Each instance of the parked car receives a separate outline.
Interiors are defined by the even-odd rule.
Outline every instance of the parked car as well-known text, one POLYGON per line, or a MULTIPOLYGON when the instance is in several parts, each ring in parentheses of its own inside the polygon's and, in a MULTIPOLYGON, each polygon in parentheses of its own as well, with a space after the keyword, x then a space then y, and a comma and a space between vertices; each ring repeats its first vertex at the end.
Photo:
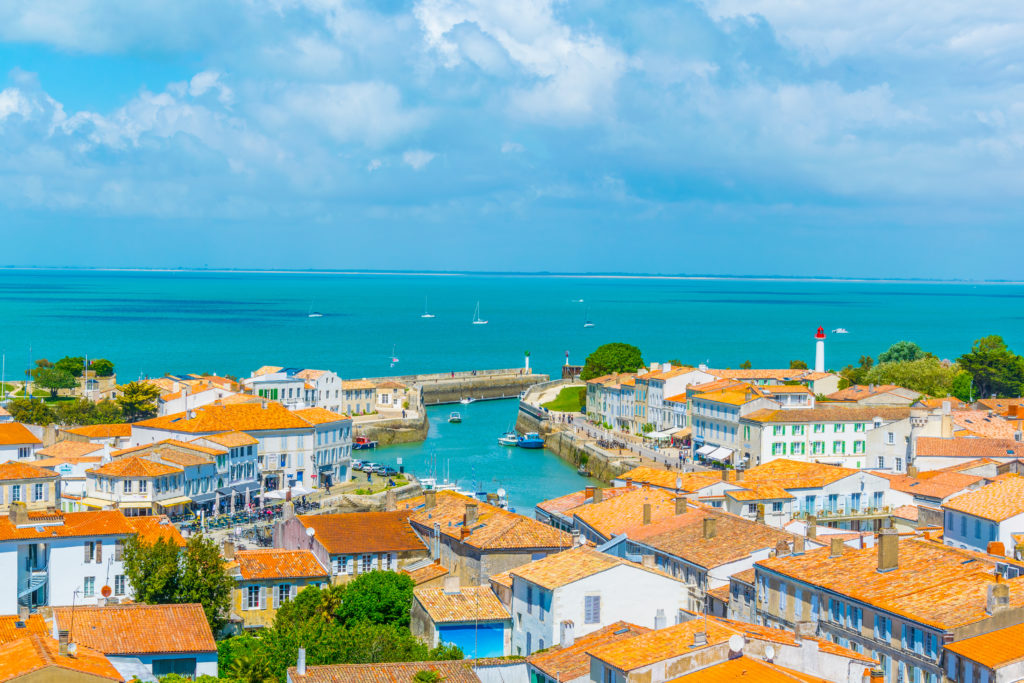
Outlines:
POLYGON ((398 474, 398 472, 395 468, 388 466, 383 466, 381 469, 380 474, 387 476, 394 476, 398 474))
POLYGON ((353 460, 351 464, 351 469, 357 471, 362 471, 365 465, 364 461, 358 460, 353 460))

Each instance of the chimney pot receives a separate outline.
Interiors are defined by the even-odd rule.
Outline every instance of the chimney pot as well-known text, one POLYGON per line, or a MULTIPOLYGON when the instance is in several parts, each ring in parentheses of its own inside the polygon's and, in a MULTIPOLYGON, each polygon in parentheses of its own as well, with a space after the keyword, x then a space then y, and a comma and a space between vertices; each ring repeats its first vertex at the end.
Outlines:
POLYGON ((15 526, 23 525, 28 523, 28 515, 26 502, 21 501, 16 502, 11 502, 9 505, 9 521, 15 526))
POLYGON ((840 538, 831 538, 830 541, 830 558, 835 558, 841 556, 843 552, 844 546, 844 541, 840 538))
POLYGON ((805 534, 807 538, 812 540, 817 538, 816 526, 816 517, 813 515, 809 515, 807 519, 806 526, 806 530, 805 534))
POLYGON ((574 529, 571 531, 572 543, 572 547, 581 547, 582 543, 581 535, 579 529, 574 529))
MULTIPOLYGON (((595 487, 592 496, 592 503, 601 503, 603 500, 603 489, 599 487, 595 487)), ((631 485, 630 481, 627 485, 631 485)))
POLYGON ((650 568, 656 567, 656 559, 655 555, 651 554, 646 554, 641 556, 641 562, 642 566, 650 568))
POLYGON ((300 675, 306 675, 306 653, 305 648, 300 647, 298 650, 296 670, 296 673, 300 675))
POLYGON ((784 557, 790 555, 789 548, 789 544, 784 540, 779 540, 776 546, 775 553, 776 551, 776 557, 784 557))
POLYGON ((798 556, 804 554, 805 550, 805 541, 804 537, 800 536, 795 536, 793 542, 793 555, 798 556))
POLYGON ((565 648, 574 645, 574 622, 571 620, 565 620, 560 623, 560 647, 565 648))
POLYGON ((702 533, 703 539, 710 539, 715 537, 716 533, 716 528, 717 518, 713 517, 707 517, 703 519, 702 533))
POLYGON ((992 614, 1005 609, 1009 606, 1009 586, 1005 583, 995 583, 988 586, 987 597, 986 612, 992 614))
POLYGON ((878 572, 885 572, 892 571, 898 567, 898 553, 899 549, 898 542, 899 537, 897 531, 892 528, 885 528, 879 531, 878 542, 878 572))
POLYGON ((990 541, 987 546, 987 550, 988 554, 993 555, 1001 556, 1001 557, 1006 555, 1005 547, 1003 543, 999 541, 990 541))
POLYGON ((456 594, 460 593, 460 581, 458 575, 446 575, 443 580, 443 586, 442 590, 444 594, 456 594))
POLYGON ((467 503, 465 507, 465 513, 464 526, 470 526, 476 524, 478 517, 478 505, 475 503, 467 503))
POLYGON ((61 656, 68 656, 69 654, 68 650, 69 644, 69 630, 58 630, 58 654, 61 656))

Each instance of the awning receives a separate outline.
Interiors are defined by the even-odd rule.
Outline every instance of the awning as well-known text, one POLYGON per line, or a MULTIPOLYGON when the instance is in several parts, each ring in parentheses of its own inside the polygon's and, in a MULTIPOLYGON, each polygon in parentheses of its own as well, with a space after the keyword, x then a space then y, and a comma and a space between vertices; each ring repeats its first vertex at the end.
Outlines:
POLYGON ((649 433, 644 436, 655 439, 666 438, 670 438, 674 434, 675 430, 673 427, 669 429, 663 430, 649 433))
POLYGON ((705 458, 721 462, 729 460, 734 451, 726 448, 719 447, 704 456, 705 458))
POLYGON ((711 445, 705 445, 700 448, 696 451, 696 455, 705 456, 715 451, 718 447, 711 445))
POLYGON ((672 432, 672 437, 681 439, 690 436, 692 431, 690 427, 685 427, 672 432))
POLYGON ((112 502, 107 500, 95 498, 87 497, 81 500, 80 503, 88 507, 97 508, 112 507, 112 502))
POLYGON ((165 508, 187 503, 192 502, 191 498, 183 496, 172 498, 161 501, 157 501, 157 504, 165 508))
POLYGON ((119 502, 118 505, 119 508, 131 508, 136 509, 149 508, 153 505, 151 502, 139 501, 129 501, 125 502, 119 502))

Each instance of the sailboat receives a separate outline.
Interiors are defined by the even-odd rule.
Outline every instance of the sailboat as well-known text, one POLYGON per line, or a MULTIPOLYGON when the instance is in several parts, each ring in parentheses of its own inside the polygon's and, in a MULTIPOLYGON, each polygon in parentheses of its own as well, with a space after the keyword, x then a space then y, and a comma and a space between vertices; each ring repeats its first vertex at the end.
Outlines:
POLYGON ((397 345, 393 345, 393 350, 391 356, 390 361, 392 365, 399 362, 399 358, 395 355, 397 345))
POLYGON ((307 316, 307 317, 312 318, 317 318, 324 317, 322 313, 313 310, 313 306, 315 302, 311 302, 307 316))
POLYGON ((480 318, 480 304, 478 300, 475 307, 474 314, 472 324, 477 325, 485 325, 489 322, 480 318))
POLYGON ((419 317, 426 319, 435 317, 435 315, 430 313, 429 312, 427 304, 427 297, 425 297, 424 308, 424 313, 419 317))
POLYGON ((589 328, 594 327, 594 323, 589 319, 589 311, 588 309, 585 315, 585 321, 583 325, 584 328, 589 328))

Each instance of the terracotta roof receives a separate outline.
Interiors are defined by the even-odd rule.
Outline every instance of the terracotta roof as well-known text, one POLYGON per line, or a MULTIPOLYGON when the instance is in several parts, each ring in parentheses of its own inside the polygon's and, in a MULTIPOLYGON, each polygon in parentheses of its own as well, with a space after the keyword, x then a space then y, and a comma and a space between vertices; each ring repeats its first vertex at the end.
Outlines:
POLYGON ((780 409, 776 410, 768 409, 756 410, 740 419, 764 423, 804 423, 827 422, 871 422, 877 417, 885 421, 898 420, 908 418, 911 410, 909 406, 865 406, 857 404, 849 405, 838 404, 834 405, 821 405, 811 408, 780 409))
POLYGON ((568 681, 587 676, 590 670, 590 659, 587 650, 649 632, 650 629, 622 621, 618 621, 596 631, 575 639, 573 644, 565 648, 556 646, 527 658, 528 663, 554 680, 568 681))
POLYGON ((97 454, 102 454, 104 447, 100 445, 88 442, 84 442, 68 440, 63 440, 45 448, 36 451, 36 456, 68 458, 75 458, 97 454))
POLYGON ((342 380, 342 388, 345 390, 360 390, 375 389, 376 385, 372 382, 365 380, 342 380))
MULTIPOLYGON (((747 502, 765 500, 776 500, 793 499, 795 497, 780 486, 769 484, 748 484, 746 488, 725 491, 725 495, 739 501, 747 502)), ((739 484, 747 482, 735 482, 739 484)))
POLYGON ((350 419, 347 415, 341 414, 322 408, 310 408, 292 411, 297 415, 313 424, 326 424, 350 419))
MULTIPOLYGON (((919 539, 910 538, 899 541, 897 568, 885 573, 877 572, 877 548, 845 548, 839 557, 831 558, 828 547, 811 550, 802 555, 768 559, 757 562, 757 566, 853 599, 921 623, 948 629, 970 624, 988 617, 985 610, 987 589, 994 581, 995 562, 983 555, 919 539)), ((1005 580, 1010 589, 1010 607, 1024 606, 1024 578, 1005 580)))
POLYGON ((428 511, 424 506, 424 497, 401 501, 399 505, 413 511, 409 519, 425 533, 432 532, 436 523, 440 527, 441 534, 457 539, 468 546, 483 550, 492 550, 568 548, 572 545, 571 536, 565 532, 531 518, 525 517, 451 491, 437 491, 435 506, 428 511), (467 505, 477 505, 477 521, 469 526, 468 535, 462 536, 467 505))
POLYGON ((750 568, 731 575, 731 578, 736 579, 736 580, 750 585, 754 584, 756 573, 754 568, 750 568))
POLYGON ((301 515, 296 518, 306 527, 314 529, 316 538, 324 547, 330 555, 339 555, 365 553, 422 551, 427 549, 409 523, 410 512, 406 510, 385 512, 358 512, 339 514, 311 515, 301 515))
POLYGON ((16 615, 6 615, 0 616, 0 644, 6 643, 13 640, 21 638, 34 633, 44 635, 49 633, 49 629, 43 617, 38 614, 31 614, 20 629, 17 625, 20 621, 20 617, 16 615))
POLYGON ((123 514, 117 510, 101 510, 84 512, 29 513, 29 523, 22 527, 16 527, 7 516, 0 516, 0 540, 15 540, 46 539, 56 537, 72 537, 118 535, 127 535, 134 531, 123 514))
POLYGON ((735 388, 725 388, 706 391, 695 395, 695 398, 714 402, 740 406, 744 405, 758 399, 766 397, 764 393, 751 385, 742 385, 735 388))
POLYGON ((919 517, 919 507, 915 505, 906 505, 895 508, 892 513, 894 516, 898 518, 916 522, 919 517))
POLYGON ((976 402, 986 410, 994 411, 1001 415, 1006 415, 1011 411, 1011 407, 1024 406, 1024 398, 1010 398, 980 399, 976 402))
POLYGON ((139 456, 129 456, 114 460, 99 467, 88 470, 88 472, 98 475, 113 477, 157 477, 184 472, 181 468, 161 463, 139 456))
POLYGON ((25 637, 0 645, 0 681, 20 679, 37 672, 46 672, 40 674, 46 680, 61 680, 69 677, 69 673, 58 673, 58 671, 73 672, 80 675, 115 681, 125 680, 104 655, 89 648, 79 646, 74 657, 59 655, 58 642, 51 637, 39 633, 25 637))
POLYGON ((991 669, 996 669, 1018 661, 1024 659, 1024 624, 1019 624, 977 636, 944 645, 944 649, 991 669))
POLYGON ((705 592, 709 595, 712 596, 725 603, 729 603, 730 593, 730 588, 729 583, 716 588, 710 589, 705 592))
POLYGON ((130 530, 135 533, 149 545, 161 539, 169 540, 179 547, 184 548, 187 543, 175 525, 170 523, 169 519, 163 515, 148 515, 144 516, 124 517, 130 530))
POLYGON ((708 369, 704 372, 717 377, 727 379, 764 379, 787 380, 799 378, 808 371, 801 369, 708 369))
POLYGON ((222 448, 210 448, 195 443, 182 441, 177 439, 164 439, 159 441, 117 450, 111 452, 111 457, 117 458, 135 453, 140 454, 150 452, 177 450, 181 452, 192 453, 198 452, 207 455, 222 455, 228 452, 222 448))
MULTIPOLYGON (((862 470, 823 464, 779 458, 746 470, 743 475, 743 479, 734 483, 740 486, 753 485, 775 485, 787 490, 807 488, 819 488, 849 476, 861 474, 862 470)), ((873 476, 873 473, 863 473, 867 476, 873 476)))
POLYGON ((8 461, 0 464, 0 481, 8 481, 32 479, 40 479, 55 478, 59 475, 51 470, 45 468, 16 461, 8 461))
POLYGON ((920 395, 920 392, 914 392, 903 388, 894 384, 888 384, 884 385, 852 385, 828 395, 828 399, 837 401, 850 400, 856 400, 900 390, 909 394, 920 395))
POLYGON ((779 666, 773 663, 748 657, 739 657, 732 659, 728 659, 679 677, 671 679, 666 683, 689 683, 693 682, 710 683, 722 683, 758 681, 760 683, 828 683, 829 679, 821 678, 779 666))
POLYGON ((644 508, 646 504, 650 505, 650 521, 654 522, 675 515, 674 495, 659 488, 637 488, 605 501, 585 505, 573 511, 574 516, 607 539, 643 524, 644 508))
POLYGON ((380 382, 376 385, 378 389, 408 389, 407 385, 396 381, 390 380, 387 380, 380 382))
POLYGON ((663 399, 663 402, 686 403, 688 399, 686 394, 684 393, 669 397, 663 399))
POLYGON ((329 572, 319 561, 313 552, 308 550, 253 549, 236 551, 235 559, 241 578, 247 580, 296 578, 317 578, 329 576, 329 572))
POLYGON ((250 445, 257 445, 259 440, 246 433, 239 431, 230 431, 217 434, 206 435, 200 438, 220 445, 226 448, 233 448, 250 445))
POLYGON ((411 571, 404 569, 399 572, 409 576, 417 586, 449 574, 449 570, 441 565, 439 561, 435 562, 415 570, 411 571))
POLYGON ((913 477, 903 474, 896 474, 885 472, 872 472, 889 480, 891 489, 922 497, 934 499, 941 501, 948 497, 963 491, 984 481, 981 477, 963 474, 956 472, 937 472, 922 473, 917 477, 913 477))
MULTIPOLYGON (((592 497, 588 497, 585 489, 539 503, 536 507, 548 513, 564 513, 588 503, 592 501, 592 497)), ((609 499, 628 491, 627 487, 610 487, 606 488, 601 488, 602 499, 609 499)))
POLYGON ((668 490, 679 490, 686 493, 696 492, 705 487, 722 481, 720 472, 705 471, 686 473, 643 466, 639 466, 615 477, 619 481, 631 481, 637 484, 647 484, 668 490))
POLYGON ((1018 475, 1006 475, 981 488, 955 497, 945 502, 943 508, 965 513, 992 521, 1001 522, 1024 512, 1024 479, 1018 475))
POLYGON ((926 407, 932 409, 941 409, 944 402, 948 401, 951 405, 951 409, 958 410, 967 408, 967 404, 961 400, 955 397, 930 397, 920 399, 915 405, 926 407))
POLYGON ((646 633, 630 638, 595 646, 587 650, 588 654, 622 671, 627 672, 701 649, 725 643, 738 631, 720 624, 717 620, 708 618, 706 622, 702 619, 696 619, 646 633), (699 647, 693 645, 693 635, 701 631, 707 632, 707 645, 699 647))
POLYGON ((982 438, 951 438, 923 437, 917 439, 915 450, 918 457, 930 457, 1005 458, 1009 457, 1016 458, 1024 457, 1024 443, 1012 439, 982 438))
POLYGON ((0 445, 42 444, 42 443, 29 429, 19 422, 8 422, 6 423, 0 423, 0 445))
POLYGON ((492 574, 489 578, 490 583, 499 585, 511 589, 513 580, 512 582, 511 570, 497 574, 492 574))
POLYGON ((475 621, 489 621, 509 619, 509 613, 488 586, 461 586, 458 592, 448 593, 441 587, 419 587, 414 590, 414 596, 434 623, 445 623, 475 621))
POLYGON ((795 536, 787 532, 708 507, 690 508, 688 512, 630 530, 628 538, 709 569, 747 558, 756 551, 775 548, 780 540, 792 545, 795 536), (714 535, 708 539, 704 537, 705 519, 714 519, 714 535))
POLYGON ((813 394, 813 391, 805 385, 801 384, 795 385, 766 385, 759 387, 763 392, 771 394, 792 393, 813 394))
POLYGON ((262 366, 253 373, 253 376, 262 376, 268 374, 274 374, 284 369, 283 367, 279 366, 262 366))
POLYGON ((954 425, 972 435, 982 437, 1012 440, 1016 431, 1020 430, 1019 423, 996 415, 990 416, 989 411, 983 410, 953 410, 952 415, 954 425))
POLYGON ((88 438, 94 438, 131 437, 132 424, 123 423, 113 423, 111 424, 101 424, 84 426, 65 430, 68 433, 84 436, 88 438))
MULTIPOLYGON (((783 629, 778 629, 720 617, 714 617, 717 623, 733 628, 742 633, 747 637, 783 645, 798 646, 798 640, 793 632, 783 629)), ((817 638, 809 638, 818 642, 819 651, 861 661, 867 664, 877 664, 878 662, 865 653, 859 653, 830 641, 817 638)))
POLYGON ((198 604, 175 604, 153 605, 136 603, 123 605, 60 607, 53 607, 53 615, 60 628, 73 628, 70 640, 108 655, 130 655, 164 653, 199 653, 216 652, 217 648, 202 606, 198 604))
POLYGON ((307 429, 312 427, 313 423, 290 411, 281 404, 273 401, 266 401, 258 403, 243 403, 227 405, 211 404, 194 409, 195 417, 190 418, 183 412, 138 422, 133 426, 190 434, 217 433, 228 431, 241 431, 248 432, 272 430, 307 429))
POLYGON ((168 461, 182 467, 192 467, 215 464, 214 456, 211 456, 204 453, 190 453, 177 450, 164 448, 152 451, 152 455, 164 461, 168 461))
POLYGON ((472 671, 473 659, 459 661, 442 661, 360 664, 342 664, 315 666, 307 666, 306 675, 299 675, 294 667, 287 669, 288 679, 293 683, 412 683, 415 676, 421 671, 433 671, 438 673, 444 683, 480 683, 480 678, 472 671))
POLYGON ((604 553, 585 545, 553 554, 510 570, 511 576, 520 578, 547 589, 556 589, 619 566, 626 566, 675 580, 670 576, 659 570, 641 565, 616 556, 604 553))

